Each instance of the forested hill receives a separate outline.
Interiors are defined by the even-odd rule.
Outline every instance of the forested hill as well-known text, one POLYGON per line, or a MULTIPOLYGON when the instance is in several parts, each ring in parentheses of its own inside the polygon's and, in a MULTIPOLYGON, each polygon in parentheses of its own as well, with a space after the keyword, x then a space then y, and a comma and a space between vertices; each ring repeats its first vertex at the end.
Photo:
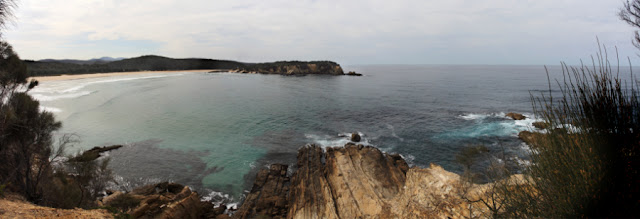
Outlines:
POLYGON ((67 74, 107 73, 108 72, 146 71, 179 70, 214 69, 233 69, 244 68, 247 64, 235 61, 190 58, 188 59, 176 59, 151 55, 138 57, 103 63, 83 64, 52 60, 38 61, 25 60, 29 75, 34 76, 49 76, 67 74))
POLYGON ((319 74, 342 75, 344 74, 339 64, 329 61, 314 61, 310 62, 294 61, 284 61, 265 63, 244 63, 235 61, 191 58, 187 59, 176 59, 152 55, 147 55, 139 57, 112 61, 104 61, 94 62, 78 60, 45 60, 37 61, 25 60, 29 75, 34 76, 52 76, 66 74, 83 74, 96 73, 119 72, 142 71, 183 70, 214 69, 219 69, 232 70, 235 72, 247 72, 269 74, 298 75, 313 74, 319 74))

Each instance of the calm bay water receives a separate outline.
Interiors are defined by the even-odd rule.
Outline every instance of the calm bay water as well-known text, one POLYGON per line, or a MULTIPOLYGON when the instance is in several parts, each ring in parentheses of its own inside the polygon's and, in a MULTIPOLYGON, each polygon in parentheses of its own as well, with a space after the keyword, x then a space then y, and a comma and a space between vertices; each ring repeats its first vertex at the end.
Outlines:
MULTIPOLYGON (((63 122, 62 133, 74 133, 81 137, 82 142, 76 145, 71 151, 112 144, 124 144, 128 146, 110 153, 111 166, 119 177, 120 185, 129 187, 146 183, 167 180, 189 185, 217 200, 222 197, 238 201, 249 187, 256 171, 272 162, 294 165, 297 149, 309 143, 331 146, 341 146, 349 141, 342 134, 358 131, 363 134, 364 142, 388 152, 401 153, 412 165, 425 166, 436 163, 452 171, 461 171, 454 161, 455 154, 462 148, 474 144, 484 144, 493 150, 505 150, 514 160, 526 160, 526 148, 517 138, 517 132, 531 128, 532 119, 513 121, 504 117, 505 112, 516 112, 531 116, 530 90, 536 93, 549 89, 544 66, 385 66, 347 66, 345 70, 354 70, 364 73, 364 77, 332 76, 312 76, 294 77, 274 75, 253 75, 222 73, 190 73, 150 74, 76 80, 44 82, 30 93, 40 101, 44 109, 54 112, 57 118, 63 122)), ((552 68, 551 76, 556 78, 560 75, 556 68, 552 68)))

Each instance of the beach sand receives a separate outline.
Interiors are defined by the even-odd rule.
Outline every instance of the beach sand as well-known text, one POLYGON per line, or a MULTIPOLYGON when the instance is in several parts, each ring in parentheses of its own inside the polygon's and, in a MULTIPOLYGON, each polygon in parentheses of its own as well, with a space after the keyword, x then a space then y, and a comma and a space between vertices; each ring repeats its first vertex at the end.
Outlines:
POLYGON ((114 76, 132 75, 153 74, 173 73, 182 72, 199 73, 203 72, 218 71, 216 70, 177 70, 173 71, 149 71, 127 72, 121 72, 103 73, 81 74, 66 75, 54 76, 45 76, 31 77, 27 80, 35 79, 41 82, 46 81, 71 80, 77 79, 94 78, 114 76))

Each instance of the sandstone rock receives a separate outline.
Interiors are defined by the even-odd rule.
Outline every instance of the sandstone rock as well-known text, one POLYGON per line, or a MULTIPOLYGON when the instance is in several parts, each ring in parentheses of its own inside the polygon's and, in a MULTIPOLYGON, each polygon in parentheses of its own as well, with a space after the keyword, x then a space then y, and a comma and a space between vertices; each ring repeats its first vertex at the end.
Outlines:
POLYGON ((518 113, 509 112, 511 113, 508 113, 504 116, 511 118, 515 120, 523 120, 527 118, 523 115, 518 113))
POLYGON ((162 183, 148 185, 136 188, 129 193, 115 192, 111 195, 106 197, 102 200, 103 205, 110 206, 120 197, 126 196, 130 199, 139 201, 139 204, 126 212, 135 218, 215 218, 224 213, 226 207, 214 208, 213 203, 200 201, 200 197, 196 192, 192 192, 189 187, 174 183, 164 182, 162 183))
MULTIPOLYGON (((254 186, 234 218, 393 218, 448 218, 489 217, 487 208, 480 202, 469 202, 460 197, 461 177, 434 164, 427 168, 410 168, 400 155, 391 155, 383 153, 377 148, 349 143, 343 147, 326 149, 313 145, 299 149, 297 157, 297 170, 291 178, 290 184, 286 183, 286 165, 272 165, 270 169, 260 171, 254 186), (470 206, 475 210, 470 215, 468 210, 470 206), (288 201, 286 205, 279 204, 284 200, 288 201)), ((487 196, 491 183, 481 185, 471 185, 468 189, 469 201, 487 196)))
POLYGON ((523 131, 518 134, 518 137, 527 144, 533 146, 536 142, 543 134, 541 133, 527 131, 523 131))
POLYGON ((357 133, 355 132, 351 134, 351 136, 350 140, 354 142, 360 142, 361 140, 361 136, 357 133))
POLYGON ((545 122, 533 122, 532 125, 536 128, 541 129, 545 129, 550 126, 549 125, 549 124, 545 122))

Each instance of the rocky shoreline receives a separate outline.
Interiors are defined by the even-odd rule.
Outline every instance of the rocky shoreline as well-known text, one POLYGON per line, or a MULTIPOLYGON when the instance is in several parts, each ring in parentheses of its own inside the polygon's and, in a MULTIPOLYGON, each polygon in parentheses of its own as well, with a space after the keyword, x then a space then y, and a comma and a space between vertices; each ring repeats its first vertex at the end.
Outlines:
MULTIPOLYGON (((387 154, 374 147, 347 143, 344 147, 324 148, 314 145, 305 146, 299 149, 297 157, 296 171, 289 171, 289 166, 282 164, 273 164, 267 169, 260 170, 242 205, 237 209, 227 209, 225 205, 215 206, 209 202, 201 200, 200 196, 188 187, 172 183, 163 183, 144 186, 127 193, 116 191, 99 201, 100 206, 122 206, 122 203, 131 203, 123 211, 136 218, 371 218, 460 218, 469 216, 469 206, 473 206, 475 216, 487 214, 488 209, 480 203, 467 201, 458 195, 463 184, 460 176, 434 164, 427 168, 410 167, 399 154, 387 154)), ((473 184, 466 190, 470 197, 484 197, 491 183, 485 184, 473 184)))
MULTIPOLYGON (((494 183, 476 184, 465 182, 460 175, 448 171, 432 163, 428 168, 410 167, 401 155, 384 153, 377 148, 354 143, 348 143, 341 147, 329 147, 325 148, 315 145, 307 145, 298 150, 296 166, 292 167, 282 164, 271 164, 268 169, 262 169, 257 173, 251 189, 240 207, 231 209, 223 205, 215 206, 190 188, 179 184, 167 182, 138 187, 129 192, 123 191, 108 191, 106 196, 97 201, 97 205, 110 211, 115 216, 124 214, 137 218, 326 218, 460 218, 490 216, 490 209, 476 200, 490 198, 490 189, 494 183)), ((120 144, 106 147, 96 147, 73 159, 90 160, 98 158, 102 152, 118 149, 120 144)), ((103 212, 76 209, 64 212, 69 215, 105 215, 103 212)), ((518 136, 530 145, 539 133, 524 131, 518 136)), ((522 175, 514 175, 505 179, 515 183, 521 180, 522 175)), ((351 137, 352 142, 358 142, 358 136, 355 132, 351 137)), ((512 118, 516 120, 524 116, 515 113, 512 118)), ((54 208, 46 211, 57 212, 54 208)), ((13 211, 10 209, 0 209, 4 211, 13 211)))

